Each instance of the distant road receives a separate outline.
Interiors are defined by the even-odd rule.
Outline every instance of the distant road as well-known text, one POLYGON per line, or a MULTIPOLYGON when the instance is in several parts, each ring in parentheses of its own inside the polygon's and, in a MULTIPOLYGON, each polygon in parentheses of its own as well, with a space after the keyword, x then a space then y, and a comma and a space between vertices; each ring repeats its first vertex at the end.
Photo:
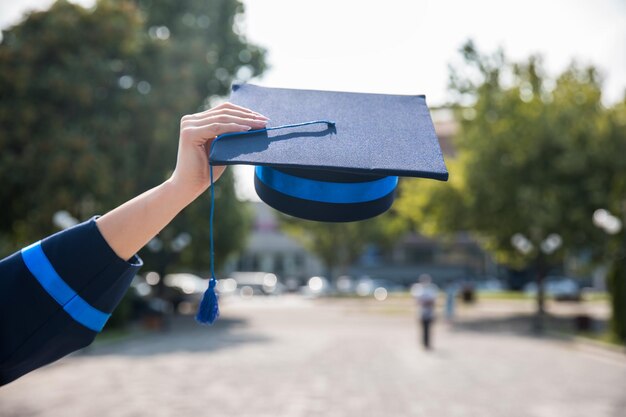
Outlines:
POLYGON ((375 303, 352 300, 315 301, 285 298, 274 302, 270 299, 245 302, 225 303, 221 320, 212 328, 196 326, 190 318, 177 319, 169 333, 148 335, 116 343, 99 346, 38 371, 0 389, 0 416, 92 417, 159 416, 326 416, 437 416, 625 417, 626 413, 626 357, 600 354, 579 349, 573 345, 481 327, 459 326, 452 328, 439 321, 436 326, 435 351, 426 353, 419 347, 415 322, 406 302, 375 303))

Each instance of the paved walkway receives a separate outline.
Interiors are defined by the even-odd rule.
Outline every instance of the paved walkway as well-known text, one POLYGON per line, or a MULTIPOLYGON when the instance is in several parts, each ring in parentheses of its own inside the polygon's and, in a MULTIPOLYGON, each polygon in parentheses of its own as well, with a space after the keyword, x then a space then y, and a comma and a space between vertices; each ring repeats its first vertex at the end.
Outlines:
POLYGON ((626 357, 582 351, 569 344, 469 326, 449 327, 439 322, 436 328, 434 352, 425 352, 417 345, 417 332, 412 315, 394 307, 371 310, 352 300, 323 302, 287 298, 276 302, 265 300, 232 303, 223 307, 224 313, 217 325, 211 328, 198 327, 187 317, 169 333, 152 335, 93 348, 30 374, 0 390, 0 417, 37 416, 81 417, 180 416, 359 416, 515 416, 626 417, 626 357))

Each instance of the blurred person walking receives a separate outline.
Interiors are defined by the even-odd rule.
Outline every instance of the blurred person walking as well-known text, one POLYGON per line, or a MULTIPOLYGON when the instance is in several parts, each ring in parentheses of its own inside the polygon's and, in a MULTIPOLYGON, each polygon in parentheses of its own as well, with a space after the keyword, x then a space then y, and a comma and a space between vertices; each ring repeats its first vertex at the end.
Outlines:
POLYGON ((431 335, 432 327, 435 317, 436 298, 439 291, 438 287, 432 283, 432 277, 427 274, 422 274, 419 278, 418 282, 415 286, 414 294, 420 311, 419 312, 422 331, 422 343, 424 348, 428 350, 431 349, 431 335))

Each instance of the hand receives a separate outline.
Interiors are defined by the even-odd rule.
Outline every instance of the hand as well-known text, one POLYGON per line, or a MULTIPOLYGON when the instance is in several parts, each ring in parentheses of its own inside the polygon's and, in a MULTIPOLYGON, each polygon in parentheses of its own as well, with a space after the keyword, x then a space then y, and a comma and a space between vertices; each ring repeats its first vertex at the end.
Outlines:
MULTIPOLYGON (((251 110, 229 103, 224 103, 204 112, 183 116, 181 122, 179 143, 176 167, 170 181, 174 186, 193 199, 206 190, 210 185, 208 153, 212 142, 218 136, 225 133, 247 131, 253 129, 261 129, 266 126, 268 119, 264 116, 251 110)), ((213 166, 213 182, 217 181, 225 170, 226 166, 213 166)))

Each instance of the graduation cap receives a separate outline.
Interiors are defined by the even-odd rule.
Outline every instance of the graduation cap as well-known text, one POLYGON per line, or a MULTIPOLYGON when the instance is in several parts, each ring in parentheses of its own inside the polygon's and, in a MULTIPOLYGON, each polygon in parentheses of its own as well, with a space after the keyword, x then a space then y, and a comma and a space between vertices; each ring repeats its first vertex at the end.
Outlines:
MULTIPOLYGON (((251 84, 233 85, 230 101, 269 117, 271 122, 263 129, 230 133, 219 136, 212 143, 209 155, 210 165, 255 165, 255 189, 260 198, 267 204, 284 213, 308 220, 332 222, 345 222, 367 219, 383 213, 392 205, 399 176, 420 177, 446 181, 448 174, 424 96, 371 94, 259 87, 251 84)), ((195 319, 202 323, 212 323, 219 315, 215 289, 216 281, 214 273, 212 227, 214 194, 211 186, 211 278, 195 319)))
POLYGON ((260 87, 249 84, 233 85, 230 101, 265 115, 270 121, 265 129, 225 134, 214 141, 210 154, 210 163, 214 165, 230 165, 243 164, 255 166, 255 189, 261 200, 281 212, 304 219, 331 222, 343 222, 367 219, 382 213, 392 205, 399 176, 420 177, 446 181, 448 175, 438 141, 424 96, 372 94, 260 87))

